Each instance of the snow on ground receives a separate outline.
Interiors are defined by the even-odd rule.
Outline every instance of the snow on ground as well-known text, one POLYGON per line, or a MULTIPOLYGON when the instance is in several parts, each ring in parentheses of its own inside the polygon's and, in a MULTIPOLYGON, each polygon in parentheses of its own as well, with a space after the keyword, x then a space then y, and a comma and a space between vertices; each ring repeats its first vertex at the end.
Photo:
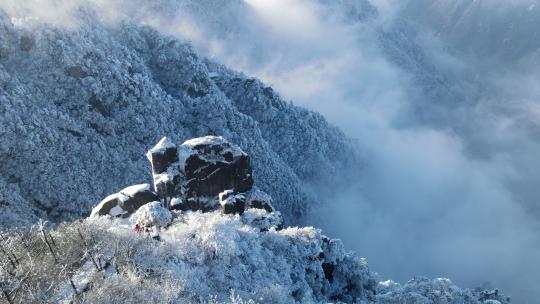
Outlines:
POLYGON ((188 158, 192 155, 197 153, 197 148, 204 145, 211 146, 223 146, 228 147, 214 156, 216 157, 209 160, 209 155, 205 156, 205 159, 209 161, 222 161, 225 154, 230 152, 234 158, 239 157, 243 155, 247 155, 241 148, 235 145, 230 145, 227 140, 220 136, 203 136, 205 137, 194 138, 186 141, 178 147, 180 169, 184 170, 183 166, 188 158))
POLYGON ((152 190, 150 184, 144 183, 146 184, 140 184, 134 185, 127 187, 122 190, 121 190, 120 194, 123 194, 124 196, 131 197, 135 195, 137 193, 145 191, 150 191, 152 190))
POLYGON ((148 151, 147 156, 149 161, 152 161, 151 156, 154 153, 159 151, 163 151, 167 149, 168 148, 173 148, 177 146, 167 137, 163 137, 153 148, 148 151))
MULTIPOLYGON (((366 261, 345 250, 340 240, 332 240, 325 237, 320 230, 312 227, 290 227, 280 230, 270 226, 267 232, 252 224, 254 217, 261 216, 264 210, 249 209, 242 215, 226 215, 218 211, 205 213, 197 212, 173 212, 173 221, 168 227, 152 228, 160 235, 160 240, 153 240, 151 233, 137 233, 132 231, 133 219, 88 218, 88 222, 105 228, 109 238, 138 243, 132 257, 138 273, 146 274, 147 279, 157 278, 167 286, 180 285, 181 294, 174 296, 167 291, 169 297, 181 297, 180 303, 206 301, 214 303, 240 303, 232 300, 251 301, 255 303, 291 303, 295 301, 302 303, 352 302, 389 304, 417 303, 493 304, 508 303, 505 298, 496 291, 461 289, 447 279, 415 278, 405 284, 401 284, 382 278, 368 269, 366 261)), ((112 272, 100 282, 102 289, 118 280, 118 275, 112 272)), ((88 271, 83 267, 80 272, 88 271)))

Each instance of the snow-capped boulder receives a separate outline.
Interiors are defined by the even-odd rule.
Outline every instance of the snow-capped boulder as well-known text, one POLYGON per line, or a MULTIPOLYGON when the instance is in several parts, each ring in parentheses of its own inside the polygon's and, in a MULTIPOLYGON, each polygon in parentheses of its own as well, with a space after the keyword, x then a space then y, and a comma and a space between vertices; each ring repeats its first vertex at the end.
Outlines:
POLYGON ((159 200, 159 198, 151 189, 150 184, 140 184, 128 187, 120 191, 121 199, 120 207, 125 210, 130 214, 134 212, 143 205, 153 201, 159 200))
POLYGON ((155 201, 146 204, 139 208, 130 218, 130 222, 134 225, 138 225, 141 227, 151 227, 155 226, 160 227, 165 227, 169 225, 172 220, 172 216, 171 212, 167 209, 163 207, 159 201, 155 201))
POLYGON ((223 214, 243 214, 245 209, 245 205, 246 199, 244 195, 240 194, 234 194, 234 191, 230 190, 223 191, 219 195, 219 202, 222 208, 223 214))
POLYGON ((269 213, 263 209, 254 208, 246 209, 242 216, 242 220, 244 224, 259 228, 261 232, 265 232, 273 228, 276 230, 280 230, 283 229, 283 220, 280 212, 278 211, 273 212, 269 213))
POLYGON ((160 174, 164 172, 174 163, 178 162, 177 148, 175 144, 171 140, 164 136, 152 149, 148 151, 146 155, 152 166, 152 170, 154 174, 160 174))
MULTIPOLYGON (((221 205, 224 213, 243 213, 246 205, 246 196, 242 193, 251 192, 253 184, 252 171, 249 156, 237 146, 227 141, 223 137, 208 136, 188 140, 178 147, 166 137, 162 138, 146 155, 152 166, 153 179, 155 192, 152 191, 149 184, 136 185, 126 188, 118 193, 109 196, 93 209, 92 215, 107 215, 127 217, 144 204, 163 199, 166 208, 182 210, 201 210, 205 212, 217 209, 221 205)), ((253 207, 266 209, 269 213, 273 210, 270 197, 261 191, 253 191, 250 195, 253 207)))
POLYGON ((228 189, 232 189, 236 192, 245 192, 251 190, 253 185, 252 170, 249 156, 236 145, 229 142, 222 137, 212 136, 206 136, 189 140, 183 143, 180 147, 179 155, 180 161, 180 170, 185 178, 185 183, 183 186, 183 190, 186 197, 194 197, 207 196, 216 197, 221 192, 228 189))
MULTIPOLYGON (((218 194, 226 190, 230 189, 237 193, 243 193, 251 190, 253 185, 252 170, 249 156, 237 146, 229 142, 222 137, 212 136, 207 136, 188 140, 178 147, 165 137, 146 154, 152 164, 154 187, 155 191, 163 198, 170 201, 172 208, 183 210, 198 210, 207 211, 215 209, 219 206, 218 194)), ((239 203, 235 203, 238 209, 239 203)))
POLYGON ((246 203, 248 208, 252 208, 263 209, 270 213, 274 211, 274 208, 272 204, 272 197, 263 191, 256 189, 252 190, 254 191, 249 192, 246 203))
POLYGON ((154 189, 159 196, 165 198, 170 198, 175 196, 179 191, 176 186, 181 184, 181 176, 179 170, 177 147, 171 140, 164 136, 153 148, 148 151, 146 155, 152 166, 154 189))
POLYGON ((91 216, 103 216, 107 215, 116 216, 120 215, 124 213, 119 206, 120 201, 118 193, 116 193, 108 196, 104 199, 95 207, 93 209, 91 213, 91 216))
POLYGON ((110 195, 100 202, 91 212, 91 216, 99 216, 106 215, 127 217, 133 213, 142 206, 150 202, 159 200, 157 194, 152 191, 150 184, 138 184, 126 188, 115 194, 110 195))

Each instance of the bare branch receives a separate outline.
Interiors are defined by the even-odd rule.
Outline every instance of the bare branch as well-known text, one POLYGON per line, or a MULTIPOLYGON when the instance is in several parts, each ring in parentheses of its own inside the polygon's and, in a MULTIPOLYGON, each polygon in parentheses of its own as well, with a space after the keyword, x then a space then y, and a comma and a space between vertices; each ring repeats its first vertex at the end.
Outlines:
POLYGON ((58 263, 58 259, 49 241, 48 240, 46 232, 45 234, 44 226, 45 226, 43 221, 41 219, 38 223, 39 227, 42 237, 43 240, 47 246, 52 255, 54 259, 55 263, 58 263))

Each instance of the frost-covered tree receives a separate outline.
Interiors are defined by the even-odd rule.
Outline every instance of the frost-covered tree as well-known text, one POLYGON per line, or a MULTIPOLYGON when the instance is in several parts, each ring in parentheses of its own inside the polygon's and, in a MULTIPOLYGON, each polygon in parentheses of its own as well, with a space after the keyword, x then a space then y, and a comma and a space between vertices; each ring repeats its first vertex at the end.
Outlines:
POLYGON ((128 303, 139 302, 162 303, 290 303, 295 302, 312 303, 344 302, 393 304, 410 303, 501 304, 509 301, 497 291, 461 289, 445 279, 416 278, 402 285, 381 278, 367 267, 366 261, 345 250, 341 241, 327 238, 318 229, 311 227, 294 227, 278 230, 274 227, 264 232, 246 218, 253 218, 253 210, 248 210, 242 215, 227 215, 219 211, 205 213, 188 211, 175 214, 171 225, 160 231, 161 241, 153 240, 149 235, 134 232, 126 220, 107 217, 93 217, 86 220, 61 225, 55 229, 35 226, 30 229, 2 231, 0 263, 0 286, 2 290, 1 303, 40 303, 44 302, 67 303, 128 303))
POLYGON ((88 8, 76 12, 80 24, 75 28, 66 28, 32 20, 12 22, 11 16, 0 12, 0 172, 0 201, 6 211, 0 216, 0 225, 5 226, 33 223, 39 216, 55 221, 86 215, 100 198, 135 182, 149 181, 148 164, 142 153, 164 135, 179 144, 188 138, 204 135, 220 135, 238 144, 252 156, 259 187, 273 196, 288 223, 298 222, 309 207, 317 201, 316 195, 307 195, 306 183, 319 182, 330 173, 357 163, 358 159, 350 141, 338 130, 326 122, 323 117, 285 102, 277 93, 257 80, 245 77, 197 54, 189 44, 131 20, 104 23, 88 8))

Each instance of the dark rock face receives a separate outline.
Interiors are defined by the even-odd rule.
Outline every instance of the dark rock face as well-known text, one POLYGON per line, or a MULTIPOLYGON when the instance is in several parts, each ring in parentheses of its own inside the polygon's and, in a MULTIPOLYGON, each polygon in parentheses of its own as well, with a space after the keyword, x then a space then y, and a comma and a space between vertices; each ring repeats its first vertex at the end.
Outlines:
POLYGON ((243 193, 251 190, 253 185, 252 170, 249 156, 237 146, 230 143, 221 137, 207 136, 188 140, 178 147, 171 142, 164 138, 146 154, 152 165, 154 184, 154 188, 158 195, 166 200, 171 199, 171 208, 182 210, 198 210, 207 211, 212 210, 219 206, 218 194, 229 189, 236 193, 243 193))
POLYGON ((322 263, 322 266, 324 274, 326 279, 331 283, 333 282, 333 273, 335 266, 334 264, 330 263, 322 263))
POLYGON ((133 213, 142 206, 150 202, 159 201, 158 195, 152 191, 149 184, 141 184, 139 185, 134 185, 126 188, 115 194, 110 195, 100 202, 92 211, 91 216, 101 216, 108 215, 122 217, 127 217, 133 213))
POLYGON ((219 205, 218 201, 216 199, 208 197, 192 197, 187 199, 181 198, 175 198, 172 200, 171 209, 174 210, 178 210, 185 211, 189 210, 207 212, 215 210, 219 205))
POLYGON ((160 197, 165 198, 170 198, 180 196, 181 192, 180 188, 182 183, 182 176, 175 174, 168 174, 164 173, 154 177, 154 188, 156 192, 160 197))
POLYGON ((274 208, 272 204, 272 198, 266 193, 262 191, 258 190, 254 190, 250 192, 250 193, 247 200, 247 206, 248 208, 252 208, 263 209, 270 213, 274 211, 274 208))
POLYGON ((167 137, 163 137, 158 144, 147 153, 147 157, 151 163, 152 167, 153 174, 160 174, 164 172, 174 163, 178 162, 177 148, 167 137))
POLYGON ((250 216, 250 222, 257 222, 261 229, 282 226, 281 216, 277 211, 275 215, 271 197, 262 191, 253 188, 252 170, 249 156, 238 147, 221 137, 207 136, 188 140, 178 147, 164 136, 146 155, 151 164, 155 191, 152 191, 149 184, 136 185, 124 189, 118 193, 110 196, 104 200, 92 211, 92 215, 107 215, 128 217, 143 205, 153 201, 161 201, 166 208, 185 211, 189 210, 206 212, 221 208, 225 214, 243 214, 247 207, 261 209, 263 214, 254 215, 250 216))
POLYGON ((159 201, 158 195, 152 191, 149 184, 142 184, 128 187, 120 191, 121 199, 119 206, 121 208, 127 212, 127 214, 131 214, 137 210, 140 207, 150 202, 159 201))
POLYGON ((252 171, 249 156, 239 149, 240 148, 226 141, 220 137, 209 136, 198 139, 188 141, 182 145, 183 150, 188 153, 183 166, 183 174, 186 180, 184 187, 184 193, 186 197, 209 196, 216 196, 224 190, 231 189, 236 192, 245 192, 250 190, 253 185, 252 171))
POLYGON ((225 199, 221 199, 222 196, 220 194, 220 204, 221 206, 224 214, 243 214, 245 210, 245 198, 244 196, 240 194, 235 194, 237 195, 227 195, 225 199))
POLYGON ((159 141, 157 145, 147 152, 146 156, 151 163, 154 180, 154 189, 159 196, 166 199, 178 196, 180 193, 180 187, 183 179, 179 171, 179 162, 177 146, 166 137, 164 137, 159 141))
POLYGON ((107 197, 100 202, 92 211, 92 215, 96 215, 101 216, 110 215, 113 208, 118 206, 120 202, 120 201, 117 194, 114 194, 107 197))

